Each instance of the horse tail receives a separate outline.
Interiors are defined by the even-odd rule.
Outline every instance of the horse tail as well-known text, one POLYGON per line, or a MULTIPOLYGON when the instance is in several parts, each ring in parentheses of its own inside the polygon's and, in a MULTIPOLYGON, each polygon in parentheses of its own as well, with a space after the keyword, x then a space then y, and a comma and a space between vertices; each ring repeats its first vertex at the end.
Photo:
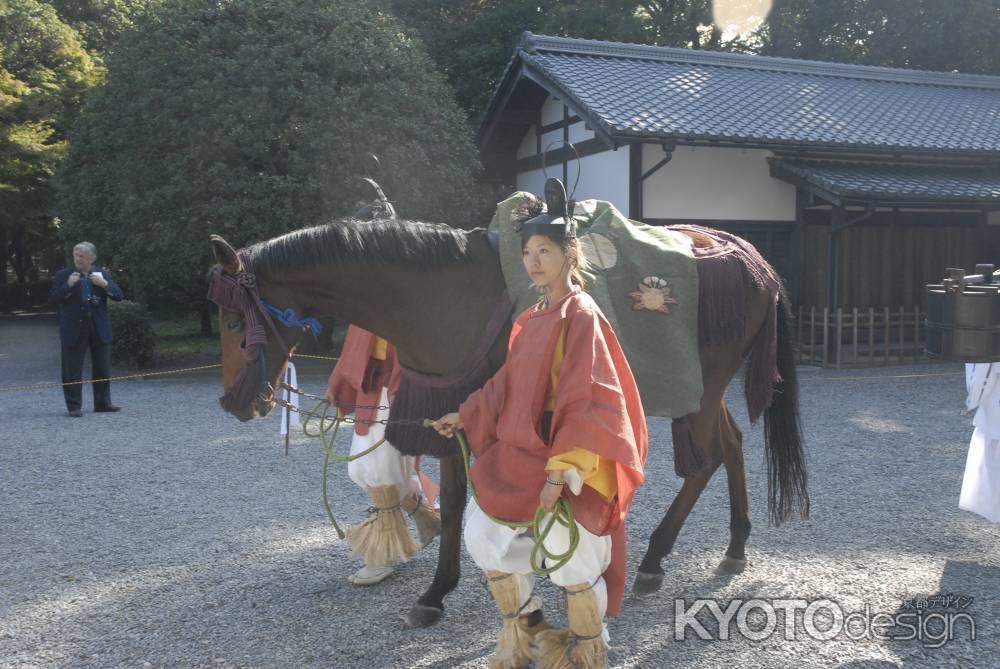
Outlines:
POLYGON ((761 331, 756 338, 746 369, 745 383, 751 419, 756 420, 762 412, 764 420, 765 458, 767 467, 769 519, 772 525, 777 526, 788 520, 796 509, 802 519, 808 518, 810 508, 800 415, 795 343, 790 303, 784 287, 778 284, 772 308, 761 331), (766 400, 761 401, 761 388, 767 388, 766 400))

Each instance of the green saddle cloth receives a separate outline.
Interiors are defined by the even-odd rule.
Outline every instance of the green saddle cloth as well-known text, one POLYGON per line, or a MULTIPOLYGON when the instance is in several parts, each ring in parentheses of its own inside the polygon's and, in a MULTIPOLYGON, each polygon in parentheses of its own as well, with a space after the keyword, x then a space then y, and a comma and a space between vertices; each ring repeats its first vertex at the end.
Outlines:
MULTIPOLYGON (((590 266, 585 273, 587 291, 599 306, 617 334, 637 382, 647 416, 680 417, 699 410, 703 391, 698 340, 698 275, 690 238, 681 233, 628 220, 607 201, 588 200, 575 203, 574 211, 581 248, 590 266)), ((516 317, 540 299, 522 264, 520 234, 511 226, 511 213, 532 197, 527 193, 517 192, 499 204, 489 228, 499 231, 501 265, 516 317)))

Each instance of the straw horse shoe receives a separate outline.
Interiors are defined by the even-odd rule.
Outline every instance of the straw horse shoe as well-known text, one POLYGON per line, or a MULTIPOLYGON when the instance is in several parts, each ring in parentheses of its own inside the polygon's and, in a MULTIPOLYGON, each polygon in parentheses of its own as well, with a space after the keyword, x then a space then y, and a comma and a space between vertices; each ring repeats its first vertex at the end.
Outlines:
MULTIPOLYGON (((334 317, 352 323, 394 342, 405 373, 389 420, 435 418, 456 409, 459 402, 488 379, 505 361, 510 324, 510 307, 498 257, 484 230, 462 231, 445 226, 388 219, 363 223, 347 219, 325 225, 296 231, 236 252, 223 238, 210 238, 219 266, 212 271, 210 294, 219 305, 225 393, 219 403, 242 422, 266 414, 275 404, 273 390, 304 329, 275 322, 263 308, 263 301, 301 317, 334 317)), ((775 273, 746 242, 735 240, 746 248, 710 281, 703 280, 699 310, 712 311, 710 301, 718 297, 713 317, 728 337, 708 334, 699 341, 704 387, 700 411, 674 423, 675 453, 687 448, 701 456, 697 463, 674 461, 685 482, 651 537, 633 588, 637 595, 650 594, 660 588, 664 573, 661 565, 704 487, 721 464, 726 469, 730 498, 730 542, 718 571, 736 573, 745 567, 745 545, 751 529, 740 431, 727 409, 723 392, 745 361, 750 419, 764 417, 770 520, 777 525, 797 511, 804 517, 808 515, 808 497, 799 421, 797 385, 788 301, 780 282, 761 282, 775 273)), ((434 625, 443 613, 445 596, 459 580, 461 524, 467 496, 467 481, 454 442, 406 421, 388 426, 388 440, 403 452, 428 454, 440 457, 442 534, 437 569, 432 584, 407 614, 410 626, 434 625)), ((708 230, 687 229, 696 246, 706 248, 719 242, 708 230)))

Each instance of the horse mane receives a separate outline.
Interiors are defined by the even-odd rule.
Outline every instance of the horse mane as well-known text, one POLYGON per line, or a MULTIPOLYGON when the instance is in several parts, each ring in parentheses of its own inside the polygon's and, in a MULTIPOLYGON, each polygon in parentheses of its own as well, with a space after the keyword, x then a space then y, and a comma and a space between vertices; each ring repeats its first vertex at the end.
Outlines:
POLYGON ((246 248, 241 254, 248 269, 262 278, 293 269, 310 269, 342 263, 373 265, 394 264, 409 267, 436 267, 469 261, 471 254, 469 248, 470 233, 446 225, 394 219, 361 220, 346 218, 323 225, 297 230, 246 248))

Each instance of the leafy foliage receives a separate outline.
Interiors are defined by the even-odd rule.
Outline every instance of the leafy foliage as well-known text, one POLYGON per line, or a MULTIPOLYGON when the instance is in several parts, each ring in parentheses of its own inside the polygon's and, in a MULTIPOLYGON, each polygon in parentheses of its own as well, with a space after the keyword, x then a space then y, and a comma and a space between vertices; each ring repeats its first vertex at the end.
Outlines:
POLYGON ((1000 74, 1000 6, 993 0, 775 0, 768 14, 769 0, 516 0, 390 0, 398 16, 427 42, 428 50, 455 89, 461 106, 478 122, 523 30, 545 34, 698 49, 751 52, 808 59, 939 70, 1000 74), (759 24, 757 31, 729 34, 716 21, 726 22, 726 15, 747 18, 744 28, 759 24))
POLYGON ((993 0, 831 0, 820 2, 812 0, 777 0, 761 32, 762 52, 771 55, 942 71, 955 70, 968 73, 1000 74, 1000 6, 993 0))
POLYGON ((51 0, 46 3, 54 7, 63 21, 77 30, 87 48, 101 54, 107 53, 121 34, 132 27, 136 19, 150 9, 160 4, 159 0, 51 0))
POLYGON ((66 130, 81 105, 84 92, 101 78, 102 71, 82 46, 74 31, 60 20, 53 8, 34 0, 10 0, 0 4, 0 283, 12 251, 15 259, 14 267, 22 284, 32 274, 30 249, 54 242, 53 197, 50 181, 56 166, 66 152, 66 130))
POLYGON ((204 272, 211 262, 208 233, 220 233, 240 246, 350 212, 373 196, 359 177, 369 172, 368 151, 379 155, 384 169, 375 175, 404 216, 475 226, 488 220, 473 182, 478 166, 468 127, 447 86, 420 46, 408 37, 392 17, 358 0, 186 0, 145 17, 135 30, 122 36, 108 62, 108 83, 92 95, 74 132, 61 180, 61 202, 68 236, 96 241, 103 256, 147 298, 196 299, 204 294, 204 272))
POLYGON ((112 359, 115 363, 135 367, 147 367, 153 364, 155 348, 155 338, 150 315, 145 306, 127 300, 116 302, 109 302, 109 309, 114 335, 112 343, 112 359))

